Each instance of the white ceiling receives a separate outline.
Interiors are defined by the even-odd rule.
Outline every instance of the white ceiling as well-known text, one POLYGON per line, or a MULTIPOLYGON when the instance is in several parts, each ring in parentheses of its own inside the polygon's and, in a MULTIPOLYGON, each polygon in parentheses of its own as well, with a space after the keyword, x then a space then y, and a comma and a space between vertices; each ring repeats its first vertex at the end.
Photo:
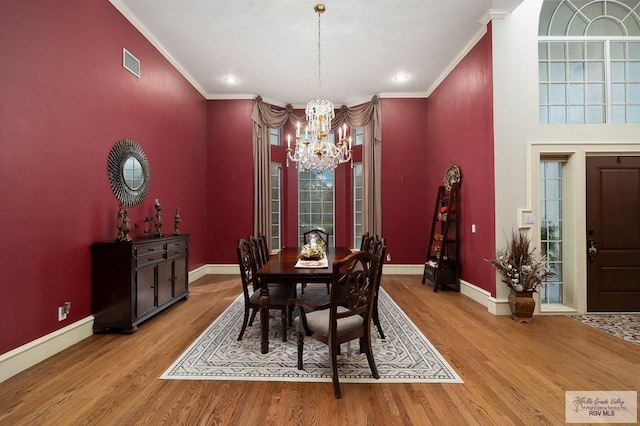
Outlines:
MULTIPOLYGON (((317 14, 313 11, 317 0, 110 0, 185 76, 207 99, 253 98, 258 95, 275 104, 301 106, 318 96, 317 14), (237 76, 238 82, 232 86, 224 82, 227 75, 237 76)), ((321 17, 321 52, 322 98, 331 100, 337 107, 343 104, 350 106, 370 100, 372 96, 425 97, 430 93, 471 44, 483 33, 490 13, 499 15, 513 10, 522 0, 325 0, 326 11, 321 17), (405 73, 409 79, 401 84, 392 80, 397 73, 405 73)), ((144 78, 144 62, 140 70, 144 78)))

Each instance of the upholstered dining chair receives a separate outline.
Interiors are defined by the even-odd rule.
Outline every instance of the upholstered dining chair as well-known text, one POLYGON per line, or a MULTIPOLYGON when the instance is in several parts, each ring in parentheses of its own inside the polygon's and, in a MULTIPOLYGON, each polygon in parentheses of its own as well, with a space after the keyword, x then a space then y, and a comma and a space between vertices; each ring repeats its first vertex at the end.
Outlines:
MULTIPOLYGON (((323 242, 325 247, 329 247, 329 234, 321 229, 315 229, 308 231, 303 234, 303 239, 305 244, 310 244, 314 238, 323 242)), ((304 290, 308 284, 302 281, 301 286, 301 293, 304 294, 304 290)), ((330 284, 327 282, 327 295, 329 292, 330 284)))
POLYGON ((264 261, 264 263, 268 262, 270 258, 270 251, 268 246, 267 239, 265 235, 259 232, 257 237, 261 255, 264 261))
POLYGON ((386 242, 384 238, 376 236, 371 238, 371 241, 368 247, 368 252, 374 254, 378 260, 378 272, 376 276, 376 288, 373 312, 372 320, 378 330, 379 335, 381 339, 386 339, 380 323, 378 308, 378 295, 381 281, 384 259, 386 251, 386 242))
POLYGON ((252 235, 248 236, 254 256, 257 265, 257 269, 260 269, 268 260, 262 250, 260 246, 261 244, 258 237, 252 235))
POLYGON ((303 239, 305 244, 309 244, 314 237, 323 241, 325 247, 329 247, 329 234, 321 229, 312 229, 314 230, 306 231, 303 235, 303 239))
MULTIPOLYGON (((258 269, 255 257, 255 250, 250 242, 244 239, 240 239, 237 248, 237 254, 243 290, 244 302, 244 314, 243 323, 237 340, 241 341, 248 324, 252 325, 259 308, 259 304, 260 290, 257 282, 256 274, 258 269)), ((269 286, 269 293, 270 298, 269 309, 276 309, 281 311, 282 333, 282 341, 286 343, 287 337, 289 302, 291 295, 291 289, 284 286, 269 286)))
POLYGON ((360 251, 368 251, 369 245, 372 239, 372 238, 369 233, 370 232, 367 232, 361 236, 360 251))
POLYGON ((342 259, 334 262, 330 302, 322 306, 316 306, 306 301, 297 299, 292 300, 298 307, 299 316, 294 320, 298 328, 297 339, 298 356, 297 369, 303 369, 303 358, 304 336, 309 336, 329 346, 329 353, 335 398, 341 398, 341 391, 338 378, 337 359, 340 344, 359 338, 360 352, 365 352, 373 377, 378 379, 379 375, 375 363, 371 343, 371 321, 374 303, 376 287, 376 276, 378 272, 378 259, 374 254, 359 251, 349 255, 342 259))

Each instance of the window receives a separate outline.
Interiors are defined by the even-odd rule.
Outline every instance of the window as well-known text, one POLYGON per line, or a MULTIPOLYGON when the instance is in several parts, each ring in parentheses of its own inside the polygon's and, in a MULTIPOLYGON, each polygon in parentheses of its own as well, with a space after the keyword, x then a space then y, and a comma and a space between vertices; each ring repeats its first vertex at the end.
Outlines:
POLYGON ((352 248, 360 248, 361 238, 363 231, 363 217, 363 166, 361 162, 353 164, 352 172, 353 192, 353 225, 354 235, 352 248))
POLYGON ((542 283, 540 300, 542 304, 563 303, 563 207, 563 178, 562 174, 564 161, 543 159, 540 164, 540 198, 541 254, 547 257, 549 269, 556 275, 548 280, 542 283))
POLYGON ((271 145, 274 145, 279 146, 281 143, 281 129, 279 128, 270 128, 269 131, 269 140, 271 145))
POLYGON ((334 171, 327 171, 320 173, 314 170, 306 171, 298 171, 298 193, 299 239, 300 245, 304 245, 303 238, 303 233, 313 229, 321 229, 329 234, 329 247, 334 245, 334 171))
POLYGON ((351 131, 352 142, 352 146, 359 146, 363 145, 364 137, 364 129, 362 128, 352 128, 351 131))
POLYGON ((272 163, 270 168, 271 178, 271 250, 279 249, 282 247, 281 242, 281 200, 282 188, 281 184, 282 170, 282 165, 278 163, 272 163))
POLYGON ((539 119, 542 124, 565 123, 640 123, 640 1, 596 0, 562 0, 558 1, 545 1, 541 10, 539 32, 539 119))

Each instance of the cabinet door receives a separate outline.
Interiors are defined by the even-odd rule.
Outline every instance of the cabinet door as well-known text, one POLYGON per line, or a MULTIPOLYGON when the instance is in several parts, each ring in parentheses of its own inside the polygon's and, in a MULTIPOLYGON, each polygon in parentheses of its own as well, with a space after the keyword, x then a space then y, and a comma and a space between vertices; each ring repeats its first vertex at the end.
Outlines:
POLYGON ((185 258, 177 258, 174 262, 174 297, 179 297, 184 294, 188 291, 187 273, 186 269, 187 259, 185 258))
POLYGON ((158 292, 158 296, 157 305, 161 306, 172 299, 172 262, 165 262, 158 265, 158 287, 157 285, 158 292))
POLYGON ((155 305, 155 269, 154 265, 149 267, 141 268, 137 270, 136 279, 136 310, 135 317, 139 318, 153 309, 155 305))

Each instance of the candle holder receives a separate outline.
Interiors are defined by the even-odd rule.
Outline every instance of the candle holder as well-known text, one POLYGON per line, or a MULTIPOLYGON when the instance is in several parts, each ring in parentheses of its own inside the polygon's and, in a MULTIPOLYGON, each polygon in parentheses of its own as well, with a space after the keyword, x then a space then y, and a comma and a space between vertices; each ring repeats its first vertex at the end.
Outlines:
POLYGON ((174 218, 174 235, 179 236, 177 235, 181 235, 179 227, 181 222, 181 219, 179 207, 176 207, 176 210, 174 218))
POLYGON ((124 236, 123 231, 123 226, 124 212, 125 210, 122 203, 119 203, 119 208, 117 216, 117 220, 116 224, 118 232, 115 238, 115 241, 122 241, 124 236))
POLYGON ((156 199, 155 202, 154 207, 156 211, 155 217, 154 224, 156 230, 155 235, 157 237, 163 237, 164 235, 161 230, 162 224, 162 217, 161 210, 162 212, 162 207, 161 207, 158 199, 156 199))
POLYGON ((132 239, 129 234, 131 230, 131 226, 129 217, 128 216, 128 211, 125 207, 123 215, 122 228, 122 237, 121 241, 132 241, 132 239))

